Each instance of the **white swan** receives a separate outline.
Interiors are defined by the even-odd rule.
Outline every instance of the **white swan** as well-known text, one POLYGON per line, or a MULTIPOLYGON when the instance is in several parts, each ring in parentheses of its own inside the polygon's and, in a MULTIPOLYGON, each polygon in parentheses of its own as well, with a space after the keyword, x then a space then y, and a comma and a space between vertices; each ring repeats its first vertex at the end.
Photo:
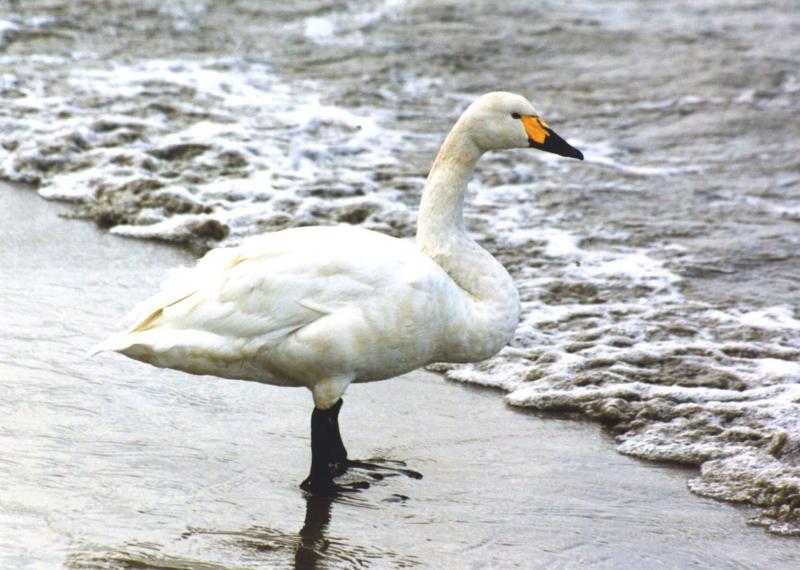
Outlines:
POLYGON ((485 94, 467 108, 444 141, 428 177, 421 202, 416 243, 355 227, 303 227, 252 237, 237 247, 216 249, 208 253, 194 268, 181 270, 162 285, 162 292, 133 309, 134 325, 125 333, 113 336, 95 348, 94 353, 111 350, 157 366, 284 386, 302 386, 312 391, 315 407, 312 417, 312 468, 302 488, 314 492, 330 492, 339 489, 332 479, 357 462, 349 461, 339 433, 338 418, 342 395, 350 382, 368 382, 393 377, 433 362, 473 362, 495 355, 512 337, 520 314, 518 292, 504 267, 467 235, 462 216, 464 193, 477 160, 487 150, 530 147, 582 160, 582 154, 553 132, 524 97, 502 91, 485 94))

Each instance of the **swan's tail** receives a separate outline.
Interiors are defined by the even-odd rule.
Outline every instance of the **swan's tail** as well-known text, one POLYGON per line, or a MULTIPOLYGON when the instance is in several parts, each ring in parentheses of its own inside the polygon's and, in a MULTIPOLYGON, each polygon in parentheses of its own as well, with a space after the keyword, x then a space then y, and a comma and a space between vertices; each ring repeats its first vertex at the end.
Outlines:
POLYGON ((170 296, 161 293, 145 301, 135 308, 125 319, 134 323, 126 332, 115 334, 91 348, 87 354, 90 358, 100 353, 111 351, 119 352, 124 354, 126 349, 140 342, 141 333, 156 326, 166 307, 177 304, 186 297, 170 301, 170 296))
MULTIPOLYGON (((208 252, 195 267, 173 269, 166 280, 161 285, 161 291, 140 303, 130 311, 123 320, 128 326, 126 332, 116 334, 101 342, 90 349, 87 356, 92 357, 100 353, 110 351, 123 352, 136 344, 153 341, 150 335, 141 335, 142 332, 155 328, 163 322, 166 311, 193 296, 198 291, 198 285, 214 279, 226 269, 246 259, 237 248, 223 248, 208 252)), ((172 344, 172 339, 159 336, 157 339, 172 344)))
POLYGON ((107 352, 112 351, 117 352, 121 352, 130 347, 133 343, 130 335, 126 333, 123 333, 114 335, 95 345, 87 352, 87 357, 91 358, 103 352, 107 352))

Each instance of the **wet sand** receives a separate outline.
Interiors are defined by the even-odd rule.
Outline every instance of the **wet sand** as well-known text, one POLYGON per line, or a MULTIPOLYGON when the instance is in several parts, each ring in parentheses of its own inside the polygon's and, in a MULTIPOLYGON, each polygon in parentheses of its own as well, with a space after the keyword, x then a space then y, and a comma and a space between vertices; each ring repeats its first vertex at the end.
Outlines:
POLYGON ((297 486, 309 468, 308 425, 311 402, 307 392, 163 371, 112 355, 86 360, 86 349, 115 329, 117 319, 134 303, 154 291, 166 268, 193 260, 186 252, 159 244, 110 236, 85 223, 57 217, 65 208, 40 200, 32 190, 1 186, 0 191, 0 315, 0 450, 0 568, 270 568, 431 567, 476 568, 641 567, 790 568, 796 565, 797 539, 772 536, 742 523, 754 512, 690 495, 685 484, 694 471, 640 462, 614 452, 614 443, 596 425, 517 411, 505 405, 500 393, 449 382, 434 374, 416 373, 388 382, 353 386, 346 395, 341 418, 343 434, 352 456, 398 459, 424 474, 424 479, 387 478, 361 493, 333 501, 305 496, 297 486))

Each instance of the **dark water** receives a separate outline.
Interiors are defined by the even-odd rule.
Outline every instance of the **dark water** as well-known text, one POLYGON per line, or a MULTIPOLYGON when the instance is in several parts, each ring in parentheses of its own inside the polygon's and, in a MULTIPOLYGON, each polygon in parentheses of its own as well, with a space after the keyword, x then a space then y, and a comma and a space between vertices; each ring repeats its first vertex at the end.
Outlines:
MULTIPOLYGON (((171 241, 198 251, 254 233, 305 224, 354 223, 405 237, 413 235, 416 205, 437 146, 462 109, 480 93, 497 89, 516 91, 532 99, 548 122, 587 155, 584 163, 524 151, 492 154, 483 159, 470 190, 468 229, 511 270, 523 298, 523 320, 511 348, 477 366, 440 368, 450 379, 500 387, 514 405, 545 411, 574 412, 608 425, 620 452, 702 468, 689 487, 704 495, 762 506, 759 522, 777 533, 796 533, 800 495, 800 345, 798 233, 800 70, 800 7, 796 1, 743 2, 613 1, 563 3, 410 1, 302 2, 112 2, 97 10, 93 4, 54 0, 5 3, 0 10, 0 173, 7 179, 35 184, 44 197, 73 201, 76 214, 120 235, 171 241)), ((136 300, 126 297, 100 311, 106 324, 136 300)))
POLYGON ((795 539, 769 536, 743 523, 753 512, 693 496, 686 491, 687 470, 640 462, 615 453, 612 441, 594 425, 510 411, 494 391, 462 386, 425 373, 351 389, 342 412, 342 430, 353 455, 399 458, 425 473, 422 481, 392 477, 355 496, 333 500, 304 496, 297 486, 308 470, 308 418, 312 404, 307 392, 155 370, 117 356, 86 360, 85 349, 109 330, 108 316, 153 288, 164 269, 189 259, 181 250, 109 236, 83 223, 55 217, 61 209, 41 202, 30 190, 2 187, 1 242, 15 247, 0 248, 2 332, 0 359, 0 563, 3 568, 508 568, 640 567, 792 568, 796 553, 795 539))

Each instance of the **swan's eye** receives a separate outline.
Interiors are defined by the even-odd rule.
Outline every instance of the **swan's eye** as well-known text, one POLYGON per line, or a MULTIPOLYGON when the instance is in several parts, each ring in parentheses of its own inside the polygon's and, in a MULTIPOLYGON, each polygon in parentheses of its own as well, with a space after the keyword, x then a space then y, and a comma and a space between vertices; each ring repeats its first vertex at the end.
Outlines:
POLYGON ((512 113, 511 115, 513 119, 520 119, 521 117, 521 115, 520 114, 515 112, 516 113, 512 113))

